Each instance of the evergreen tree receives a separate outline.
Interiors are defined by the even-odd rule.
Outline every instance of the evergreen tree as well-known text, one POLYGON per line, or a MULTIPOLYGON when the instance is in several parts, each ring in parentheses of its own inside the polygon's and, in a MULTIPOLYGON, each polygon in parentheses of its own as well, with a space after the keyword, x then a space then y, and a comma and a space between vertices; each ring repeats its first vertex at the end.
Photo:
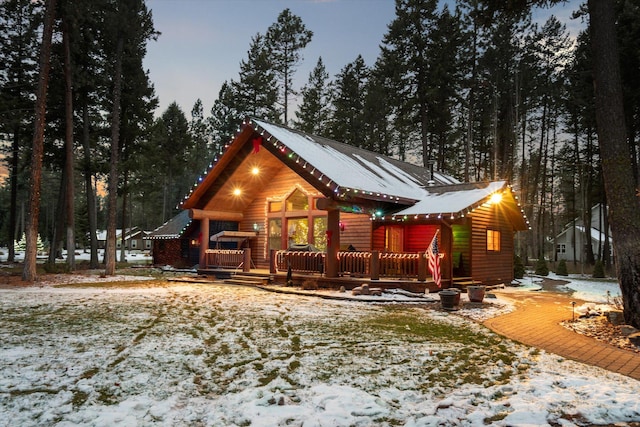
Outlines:
POLYGON ((31 174, 30 172, 28 207, 29 216, 27 218, 25 230, 26 242, 22 280, 32 283, 36 278, 36 266, 38 226, 40 207, 40 194, 42 178, 42 165, 45 123, 45 111, 51 59, 51 47, 53 31, 55 20, 56 0, 47 0, 42 41, 42 46, 40 51, 38 87, 36 94, 35 122, 32 147, 31 174))
POLYGON ((294 123, 297 128, 305 132, 318 135, 322 135, 327 133, 329 124, 331 95, 328 83, 329 76, 327 72, 321 57, 320 57, 314 69, 310 72, 308 82, 301 90, 302 100, 294 123))
POLYGON ((291 13, 290 9, 287 8, 280 13, 276 22, 269 27, 266 34, 267 42, 270 54, 270 59, 278 81, 280 86, 280 100, 283 110, 283 123, 288 125, 289 113, 288 115, 290 98, 296 95, 293 85, 293 79, 296 69, 303 58, 301 52, 312 39, 313 32, 307 29, 301 18, 291 13))
POLYGON ((389 26, 388 30, 383 39, 383 50, 384 60, 388 65, 388 70, 394 73, 391 77, 402 83, 396 96, 398 114, 402 121, 398 123, 400 138, 419 141, 419 147, 408 147, 409 150, 418 148, 424 166, 428 165, 434 154, 434 147, 430 143, 428 131, 429 109, 429 103, 433 88, 430 83, 432 68, 431 54, 433 29, 437 27, 437 0, 396 0, 396 16, 389 26))
POLYGON ((7 0, 0 3, 0 133, 10 144, 10 151, 6 153, 9 159, 10 189, 10 202, 8 211, 5 238, 9 247, 8 261, 14 261, 13 243, 17 235, 17 209, 20 186, 24 186, 24 180, 20 178, 26 162, 20 160, 21 154, 30 141, 33 129, 33 101, 32 97, 36 90, 38 42, 38 34, 42 20, 40 3, 27 0, 7 0))
POLYGON ((224 145, 233 139, 237 131, 238 124, 243 119, 242 114, 237 108, 236 99, 236 94, 233 82, 225 81, 222 85, 217 98, 214 102, 208 122, 211 131, 212 141, 212 149, 214 160, 217 160, 217 156, 222 153, 224 145))
POLYGON ((365 90, 369 74, 369 70, 360 54, 353 63, 347 64, 335 78, 334 89, 332 97, 334 110, 330 120, 330 125, 329 134, 334 139, 354 146, 361 147, 365 124, 364 123, 364 104, 366 95, 365 90))
POLYGON ((271 121, 277 121, 280 115, 276 105, 278 93, 277 89, 276 76, 273 69, 273 64, 270 60, 264 37, 257 33, 253 38, 247 55, 247 59, 242 61, 240 65, 239 82, 233 82, 234 99, 235 107, 243 116, 250 116, 271 121))

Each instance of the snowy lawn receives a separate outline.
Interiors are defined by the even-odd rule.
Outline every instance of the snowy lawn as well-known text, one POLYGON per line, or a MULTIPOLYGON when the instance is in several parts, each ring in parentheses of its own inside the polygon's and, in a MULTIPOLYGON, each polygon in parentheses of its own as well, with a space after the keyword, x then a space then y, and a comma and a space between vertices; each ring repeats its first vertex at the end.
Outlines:
POLYGON ((0 425, 122 426, 299 426, 574 425, 640 421, 640 382, 510 342, 461 316, 432 309, 433 304, 374 304, 358 301, 335 301, 306 296, 272 293, 253 288, 211 284, 189 284, 149 281, 128 283, 97 283, 0 289, 0 425))

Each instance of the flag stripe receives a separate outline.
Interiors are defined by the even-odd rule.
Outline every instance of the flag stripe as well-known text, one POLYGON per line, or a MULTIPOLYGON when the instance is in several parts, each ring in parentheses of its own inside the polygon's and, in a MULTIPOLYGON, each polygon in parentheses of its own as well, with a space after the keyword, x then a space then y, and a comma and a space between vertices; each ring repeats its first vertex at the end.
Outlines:
POLYGON ((434 281, 439 289, 441 286, 441 278, 440 259, 437 236, 438 232, 437 231, 427 249, 428 263, 428 267, 432 275, 434 281))

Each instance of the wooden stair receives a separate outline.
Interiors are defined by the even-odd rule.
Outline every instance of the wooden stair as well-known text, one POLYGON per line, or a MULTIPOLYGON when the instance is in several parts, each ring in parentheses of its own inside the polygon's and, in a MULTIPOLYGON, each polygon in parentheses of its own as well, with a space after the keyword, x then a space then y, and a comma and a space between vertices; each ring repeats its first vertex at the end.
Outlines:
POLYGON ((261 286, 269 284, 271 281, 271 275, 256 274, 240 273, 236 273, 231 277, 223 280, 223 282, 227 284, 231 284, 247 286, 261 286))
POLYGON ((465 292, 468 286, 481 286, 483 283, 479 281, 473 280, 473 278, 471 277, 461 277, 453 279, 452 283, 452 287, 457 288, 465 292))

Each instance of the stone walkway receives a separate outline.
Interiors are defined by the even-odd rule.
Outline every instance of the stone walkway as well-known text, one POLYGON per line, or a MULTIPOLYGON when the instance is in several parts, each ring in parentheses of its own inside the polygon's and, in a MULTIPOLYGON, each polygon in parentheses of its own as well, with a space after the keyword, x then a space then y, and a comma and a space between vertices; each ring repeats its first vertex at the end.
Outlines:
POLYGON ((517 310, 507 314, 484 321, 485 326, 506 337, 530 346, 533 346, 569 359, 596 366, 640 380, 640 354, 618 348, 610 345, 571 331, 560 325, 561 321, 572 319, 572 301, 576 301, 578 306, 583 303, 564 294, 553 292, 524 292, 516 294, 500 295, 508 298, 512 295, 517 310))

